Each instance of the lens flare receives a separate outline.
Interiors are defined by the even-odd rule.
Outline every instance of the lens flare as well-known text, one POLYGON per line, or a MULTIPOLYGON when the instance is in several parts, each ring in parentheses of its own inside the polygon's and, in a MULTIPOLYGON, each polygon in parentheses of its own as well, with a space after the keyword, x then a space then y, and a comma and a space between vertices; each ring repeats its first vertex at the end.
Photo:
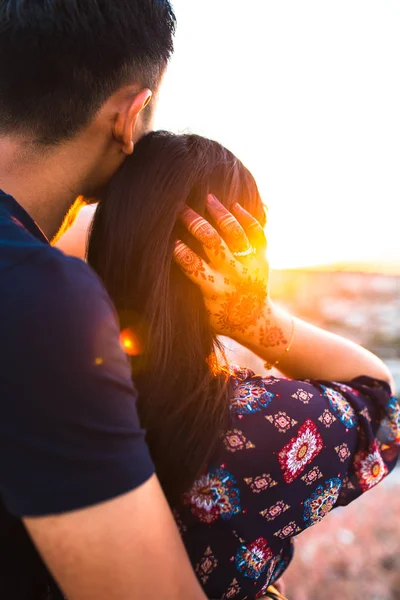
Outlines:
POLYGON ((124 352, 129 356, 138 356, 141 352, 139 341, 137 335, 130 329, 126 329, 120 333, 120 344, 124 352))

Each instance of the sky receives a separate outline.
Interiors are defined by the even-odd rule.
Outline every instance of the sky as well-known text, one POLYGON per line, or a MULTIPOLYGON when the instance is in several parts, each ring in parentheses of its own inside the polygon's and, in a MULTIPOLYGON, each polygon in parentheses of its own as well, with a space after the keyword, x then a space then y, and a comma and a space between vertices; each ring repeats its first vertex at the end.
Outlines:
POLYGON ((250 168, 258 183, 264 201, 269 207, 268 234, 271 264, 277 268, 350 261, 400 263, 400 5, 399 0, 366 0, 301 0, 173 0, 178 20, 175 56, 171 62, 159 101, 156 127, 178 132, 190 131, 216 139, 233 151, 250 168))

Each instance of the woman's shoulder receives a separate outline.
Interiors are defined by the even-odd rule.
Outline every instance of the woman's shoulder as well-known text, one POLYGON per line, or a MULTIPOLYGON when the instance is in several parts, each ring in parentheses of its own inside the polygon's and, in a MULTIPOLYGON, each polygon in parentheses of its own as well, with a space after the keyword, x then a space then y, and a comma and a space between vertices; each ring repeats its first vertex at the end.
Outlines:
POLYGON ((307 380, 300 381, 271 375, 265 375, 257 374, 250 369, 233 365, 229 367, 231 392, 229 402, 229 408, 232 417, 258 413, 266 409, 274 402, 276 406, 278 401, 281 409, 288 402, 293 410, 294 399, 298 399, 303 404, 309 404, 312 398, 317 398, 318 395, 324 393, 324 391, 318 382, 307 380))
MULTIPOLYGON (((362 416, 366 416, 365 404, 374 404, 374 408, 379 407, 385 412, 388 407, 388 403, 394 403, 388 383, 366 376, 361 376, 348 382, 340 382, 305 379, 300 381, 280 376, 257 374, 250 369, 233 365, 229 367, 231 392, 229 402, 229 408, 232 417, 257 413, 269 408, 282 410, 286 408, 297 413, 314 415, 323 408, 331 410, 334 414, 342 416, 341 420, 351 428, 357 422, 360 411, 362 416), (343 417, 342 412, 347 416, 347 420, 343 417)), ((382 418, 382 411, 378 411, 376 416, 382 418)))
MULTIPOLYGON (((232 368, 231 373, 231 392, 229 401, 230 427, 224 438, 225 449, 230 453, 241 447, 253 450, 248 456, 250 461, 259 460, 267 454, 278 459, 279 464, 284 470, 288 458, 298 446, 303 452, 308 445, 310 451, 299 461, 303 468, 296 470, 296 477, 317 457, 331 463, 334 457, 358 472, 358 483, 365 489, 377 483, 393 468, 400 448, 400 408, 387 383, 365 376, 361 376, 348 382, 285 379, 273 376, 263 377, 243 368, 232 368), (361 463, 375 464, 375 459, 380 463, 375 469, 379 476, 363 482, 361 463)), ((284 479, 288 482, 287 472, 284 479)))
POLYGON ((364 491, 377 484, 395 465, 400 446, 400 407, 398 401, 392 397, 390 387, 384 382, 363 375, 348 382, 331 382, 311 380, 293 380, 272 376, 264 377, 246 369, 231 368, 231 392, 229 405, 230 427, 223 440, 226 452, 230 455, 241 449, 252 451, 246 453, 250 463, 267 461, 278 467, 285 482, 290 483, 304 474, 307 467, 316 461, 321 471, 329 472, 344 466, 355 480, 353 490, 357 487, 364 491))

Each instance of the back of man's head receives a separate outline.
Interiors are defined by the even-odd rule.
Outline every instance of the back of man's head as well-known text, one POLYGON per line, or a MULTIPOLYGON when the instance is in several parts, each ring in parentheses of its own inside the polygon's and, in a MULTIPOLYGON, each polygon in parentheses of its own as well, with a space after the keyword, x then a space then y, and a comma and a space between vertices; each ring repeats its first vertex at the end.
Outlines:
POLYGON ((159 82, 165 65, 172 53, 175 18, 169 0, 0 0, 0 135, 22 134, 31 136, 38 143, 55 144, 70 138, 88 123, 102 105, 120 86, 136 82, 142 87, 154 89, 159 82))

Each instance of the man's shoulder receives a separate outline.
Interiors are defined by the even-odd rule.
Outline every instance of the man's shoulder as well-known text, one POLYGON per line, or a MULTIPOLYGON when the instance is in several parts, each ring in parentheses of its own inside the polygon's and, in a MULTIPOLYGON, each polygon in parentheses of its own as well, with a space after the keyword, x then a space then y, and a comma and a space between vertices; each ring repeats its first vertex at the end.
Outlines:
POLYGON ((42 245, 29 254, 26 259, 14 265, 3 275, 0 270, 0 287, 3 298, 7 297, 15 306, 23 302, 24 312, 41 310, 47 313, 50 309, 53 313, 56 306, 59 314, 65 310, 70 312, 79 307, 80 312, 86 309, 89 314, 95 314, 98 306, 112 311, 112 304, 101 281, 91 268, 81 260, 64 254, 56 248, 42 245))
MULTIPOLYGON (((112 350, 115 357, 114 364, 121 363, 119 355, 119 328, 114 307, 101 281, 89 266, 81 260, 67 256, 52 247, 43 247, 18 266, 0 274, 0 290, 2 297, 2 318, 0 324, 0 336, 7 341, 8 353, 10 360, 14 355, 19 357, 29 351, 33 355, 46 357, 46 361, 54 362, 61 354, 78 367, 80 358, 85 352, 88 357, 95 351, 97 356, 110 355, 112 350)), ((126 370, 124 361, 124 376, 126 370)))
POLYGON ((34 276, 39 276, 51 284, 52 281, 61 286, 68 286, 74 293, 78 293, 82 289, 92 288, 105 294, 105 290, 99 278, 90 266, 81 259, 66 255, 61 251, 51 246, 43 247, 41 252, 36 254, 32 257, 31 264, 26 263, 25 269, 32 269, 34 276))
POLYGON ((40 516, 72 511, 105 501, 126 493, 143 484, 154 472, 140 425, 135 403, 136 395, 132 380, 130 365, 120 345, 120 332, 113 307, 99 279, 85 263, 45 246, 17 267, 0 272, 3 289, 6 281, 13 288, 1 306, 0 333, 0 404, 2 411, 0 427, 0 495, 10 512, 18 516, 40 516))

